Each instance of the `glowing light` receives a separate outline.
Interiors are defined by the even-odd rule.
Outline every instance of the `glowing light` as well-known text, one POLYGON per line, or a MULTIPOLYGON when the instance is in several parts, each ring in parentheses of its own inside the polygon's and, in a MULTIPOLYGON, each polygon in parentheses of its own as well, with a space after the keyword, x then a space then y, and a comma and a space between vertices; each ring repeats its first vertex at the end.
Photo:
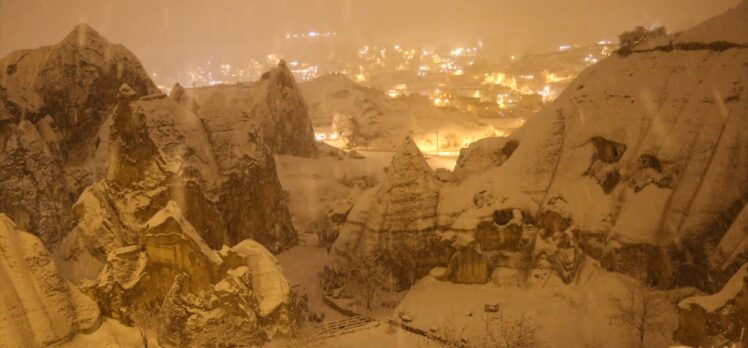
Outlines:
POLYGON ((498 93, 496 102, 499 108, 501 109, 505 109, 507 100, 506 101, 507 95, 505 94, 499 94, 498 93))
POLYGON ((546 83, 554 83, 568 80, 572 78, 572 76, 563 76, 557 75, 554 73, 548 73, 545 75, 545 79, 546 83))
POLYGON ((551 100, 552 98, 552 92, 549 86, 545 85, 542 90, 537 91, 537 94, 541 96, 542 96, 543 102, 546 102, 551 100))
POLYGON ((311 30, 308 34, 309 37, 315 37, 319 36, 319 33, 312 31, 311 30))
POLYGON ((387 95, 391 98, 396 98, 398 96, 398 92, 394 89, 390 89, 387 91, 387 95))
POLYGON ((445 95, 441 96, 439 96, 435 97, 433 101, 434 105, 438 107, 442 107, 446 106, 450 104, 450 99, 445 95))
POLYGON ((559 51, 563 52, 568 50, 572 47, 569 45, 562 45, 560 46, 559 47, 559 51))
POLYGON ((277 55, 273 54, 269 54, 268 56, 267 54, 267 62, 272 65, 276 65, 279 63, 280 59, 277 55))
POLYGON ((221 72, 224 74, 229 74, 231 70, 231 65, 229 64, 221 64, 220 67, 221 72))
POLYGON ((588 54, 584 59, 585 62, 594 64, 598 62, 598 59, 594 57, 590 54, 588 54))
POLYGON ((366 81, 366 77, 362 74, 360 73, 354 76, 356 82, 362 82, 366 81))
POLYGON ((462 69, 458 69, 453 72, 453 75, 458 76, 464 75, 462 74, 464 73, 462 69))

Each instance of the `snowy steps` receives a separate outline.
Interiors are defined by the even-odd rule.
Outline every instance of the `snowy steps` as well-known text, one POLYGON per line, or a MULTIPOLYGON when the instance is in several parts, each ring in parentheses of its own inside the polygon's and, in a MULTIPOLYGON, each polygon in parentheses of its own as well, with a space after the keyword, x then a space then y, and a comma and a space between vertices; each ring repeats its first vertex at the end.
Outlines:
POLYGON ((380 323, 368 317, 357 315, 352 317, 328 323, 322 326, 315 335, 315 339, 324 339, 353 333, 375 327, 379 326, 380 323))

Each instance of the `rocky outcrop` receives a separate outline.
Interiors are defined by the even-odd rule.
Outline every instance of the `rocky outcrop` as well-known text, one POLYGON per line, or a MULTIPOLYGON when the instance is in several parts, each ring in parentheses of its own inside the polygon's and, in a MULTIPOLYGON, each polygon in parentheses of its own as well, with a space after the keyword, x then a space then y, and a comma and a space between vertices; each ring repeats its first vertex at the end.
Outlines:
POLYGON ((690 297, 683 300, 679 303, 679 325, 673 337, 680 342, 692 346, 728 346, 745 342, 745 333, 748 329, 748 272, 746 272, 746 265, 743 265, 732 277, 719 292, 711 295, 690 297))
MULTIPOLYGON (((73 205, 86 188, 105 178, 107 183, 96 187, 105 191, 132 189, 133 196, 156 201, 149 211, 138 213, 137 222, 125 223, 127 229, 135 228, 166 202, 166 197, 176 201, 212 248, 236 243, 247 238, 256 238, 276 252, 295 244, 296 234, 286 206, 286 196, 277 177, 271 150, 306 156, 315 155, 314 139, 304 104, 289 70, 283 65, 269 72, 266 78, 249 89, 237 86, 237 90, 249 92, 231 108, 218 110, 220 117, 210 112, 212 103, 202 108, 194 102, 199 98, 187 98, 183 89, 175 88, 171 99, 160 93, 133 54, 120 45, 111 44, 87 25, 79 25, 58 45, 11 53, 0 61, 0 183, 0 210, 13 217, 21 226, 38 235, 50 249, 57 249, 57 245, 83 217, 71 214, 73 205), (208 113, 198 116, 199 109, 208 113)), ((115 217, 120 213, 115 203, 120 196, 100 192, 99 197, 110 197, 94 206, 112 207, 115 217)), ((109 230, 117 229, 115 224, 105 226, 109 230)), ((77 211, 82 214, 84 205, 78 205, 77 211)))
POLYGON ((438 202, 438 190, 441 185, 417 147, 411 138, 406 138, 393 157, 383 182, 367 191, 355 202, 340 229, 340 234, 333 247, 337 253, 355 257, 356 253, 377 251, 386 254, 391 259, 388 266, 403 285, 410 285, 421 276, 428 273, 434 266, 445 265, 451 255, 449 243, 441 240, 436 230, 436 209, 438 202))
POLYGON ((124 83, 128 84, 136 95, 145 95, 158 91, 136 57, 123 46, 110 43, 87 25, 80 24, 60 42, 51 46, 13 52, 0 60, 0 133, 0 210, 17 219, 19 224, 40 237, 49 248, 61 240, 70 228, 72 219, 69 209, 82 190, 93 181, 85 162, 92 154, 97 144, 96 135, 113 105, 120 86, 124 83))
POLYGON ((511 140, 505 137, 488 137, 472 143, 466 148, 460 150, 460 154, 454 169, 454 174, 458 179, 462 179, 472 174, 480 173, 489 168, 501 166, 513 153, 519 145, 517 141, 511 140))
POLYGON ((293 77, 285 62, 281 61, 278 66, 265 73, 259 81, 252 83, 242 83, 234 85, 223 85, 175 90, 170 97, 191 109, 195 110, 211 135, 212 142, 224 146, 216 146, 218 159, 241 158, 236 153, 248 136, 248 132, 259 136, 272 153, 294 155, 308 157, 316 155, 316 149, 313 131, 305 103, 293 77))
MULTIPOLYGON (((436 222, 436 209, 438 202, 438 189, 440 185, 433 172, 412 139, 408 137, 395 153, 389 166, 385 178, 380 186, 373 189, 375 193, 375 202, 367 212, 365 223, 366 228, 370 230, 384 233, 393 232, 414 232, 434 230, 436 222)), ((356 221, 360 217, 350 216, 348 221, 356 221)))
POLYGON ((486 258, 481 251, 479 243, 473 241, 464 245, 457 246, 457 251, 451 256, 445 272, 441 278, 455 283, 468 284, 482 284, 488 282, 489 271, 486 258))
POLYGON ((182 204, 188 218, 195 221, 195 225, 205 228, 201 233, 217 249, 227 241, 226 229, 216 204, 207 198, 200 185, 181 171, 178 164, 163 157, 147 132, 146 118, 141 108, 133 109, 132 92, 127 85, 123 85, 112 118, 110 129, 111 137, 106 178, 86 188, 72 209, 78 223, 54 251, 65 274, 78 282, 97 274, 108 254, 116 249, 137 243, 138 239, 136 232, 156 212, 164 207, 167 202, 173 199, 182 204))
MULTIPOLYGON (((184 104, 191 100, 178 98, 181 94, 177 88, 170 97, 143 98, 134 102, 132 107, 142 111, 148 124, 148 133, 157 147, 179 166, 181 176, 192 179, 173 197, 187 212, 191 222, 200 230, 211 247, 218 248, 224 243, 231 245, 248 238, 257 240, 274 252, 278 252, 296 244, 296 230, 292 224, 287 206, 287 199, 278 178, 272 153, 259 135, 250 130, 242 129, 242 118, 232 119, 226 115, 205 121, 184 104), (200 208, 209 205, 216 205, 219 210, 219 217, 210 211, 200 208), (198 190, 207 193, 206 198, 198 190), (215 223, 218 218, 222 223, 215 223)), ((98 150, 98 157, 104 157, 103 152, 110 150, 105 145, 98 150)))
POLYGON ((143 326, 155 322, 159 343, 166 346, 202 346, 208 344, 258 344, 272 337, 288 336, 292 326, 293 315, 290 311, 290 294, 289 287, 274 257, 258 243, 248 240, 232 248, 225 248, 220 252, 211 249, 187 220, 176 203, 171 201, 146 223, 139 233, 139 243, 112 251, 108 257, 106 266, 90 289, 105 314, 129 324, 143 326))
POLYGON ((2 299, 0 303, 0 334, 3 346, 14 347, 40 347, 67 340, 78 332, 94 329, 99 324, 100 314, 97 305, 61 276, 47 250, 37 237, 21 230, 4 214, 0 214, 0 279, 2 299))
MULTIPOLYGON (((520 209, 547 239, 572 227, 572 238, 585 253, 597 259, 606 269, 629 274, 653 286, 664 288, 693 286, 712 293, 720 288, 744 257, 741 250, 728 250, 727 244, 720 242, 737 219, 748 199, 748 93, 743 76, 748 74, 746 36, 725 28, 748 12, 748 3, 743 2, 734 9, 689 31, 661 38, 663 47, 637 47, 627 56, 612 56, 588 68, 548 107, 536 115, 508 138, 518 145, 508 158, 502 158, 497 140, 486 141, 463 153, 460 163, 489 163, 441 188, 438 214, 439 226, 446 230, 473 231, 481 229, 481 235, 493 235, 492 215, 495 210, 520 209), (735 256, 737 261, 722 269, 730 254, 735 256), (478 150, 493 142, 492 151, 478 150), (684 43, 685 38, 698 38, 699 42, 684 43), (723 46, 710 44, 724 41, 723 46)), ((744 231, 730 233, 729 239, 739 245, 744 231)))

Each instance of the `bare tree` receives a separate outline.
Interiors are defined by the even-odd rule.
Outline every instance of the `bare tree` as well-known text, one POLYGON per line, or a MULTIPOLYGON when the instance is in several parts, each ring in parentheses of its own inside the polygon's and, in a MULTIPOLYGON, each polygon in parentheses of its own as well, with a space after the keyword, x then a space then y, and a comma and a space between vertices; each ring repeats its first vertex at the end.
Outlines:
POLYGON ((542 347, 543 344, 539 337, 539 327, 534 321, 534 317, 523 314, 518 317, 512 318, 507 318, 500 313, 496 316, 492 316, 486 315, 484 320, 485 328, 485 332, 482 343, 485 348, 535 348, 542 347))
POLYGON ((647 334, 661 327, 663 318, 667 303, 664 299, 656 294, 652 289, 635 285, 630 285, 624 298, 613 297, 609 298, 615 312, 609 318, 615 322, 622 324, 635 333, 640 348, 645 347, 645 339, 647 334))
POLYGON ((453 317, 451 317, 446 320, 446 322, 439 327, 436 331, 445 339, 455 344, 459 344, 464 338, 467 327, 464 325, 458 326, 455 322, 453 317))
POLYGON ((378 296, 384 293, 396 291, 398 286, 397 281, 388 268, 383 263, 380 257, 381 253, 373 252, 357 254, 355 257, 348 257, 346 262, 340 271, 343 276, 343 286, 352 294, 365 302, 367 309, 371 309, 372 303, 378 296))

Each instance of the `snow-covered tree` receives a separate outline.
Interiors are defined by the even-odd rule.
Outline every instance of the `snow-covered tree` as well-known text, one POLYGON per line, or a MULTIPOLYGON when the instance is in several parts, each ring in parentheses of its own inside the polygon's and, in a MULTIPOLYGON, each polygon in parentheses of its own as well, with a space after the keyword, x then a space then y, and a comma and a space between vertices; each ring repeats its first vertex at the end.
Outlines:
POLYGON ((619 40, 620 48, 619 52, 623 54, 628 54, 636 46, 646 41, 656 37, 661 36, 666 34, 666 29, 662 26, 649 30, 641 26, 636 26, 633 30, 624 32, 618 36, 619 40))
POLYGON ((385 293, 397 291, 397 281, 391 272, 383 263, 381 253, 378 252, 360 253, 354 257, 348 257, 340 272, 342 276, 343 287, 356 298, 363 301, 366 305, 366 309, 371 309, 373 301, 385 293))
POLYGON ((658 330, 661 326, 667 303, 664 299, 656 294, 653 290, 646 287, 639 287, 635 285, 630 285, 624 298, 611 297, 610 302, 614 311, 610 316, 611 320, 623 325, 636 334, 636 339, 640 348, 645 347, 645 339, 647 334, 658 330))

